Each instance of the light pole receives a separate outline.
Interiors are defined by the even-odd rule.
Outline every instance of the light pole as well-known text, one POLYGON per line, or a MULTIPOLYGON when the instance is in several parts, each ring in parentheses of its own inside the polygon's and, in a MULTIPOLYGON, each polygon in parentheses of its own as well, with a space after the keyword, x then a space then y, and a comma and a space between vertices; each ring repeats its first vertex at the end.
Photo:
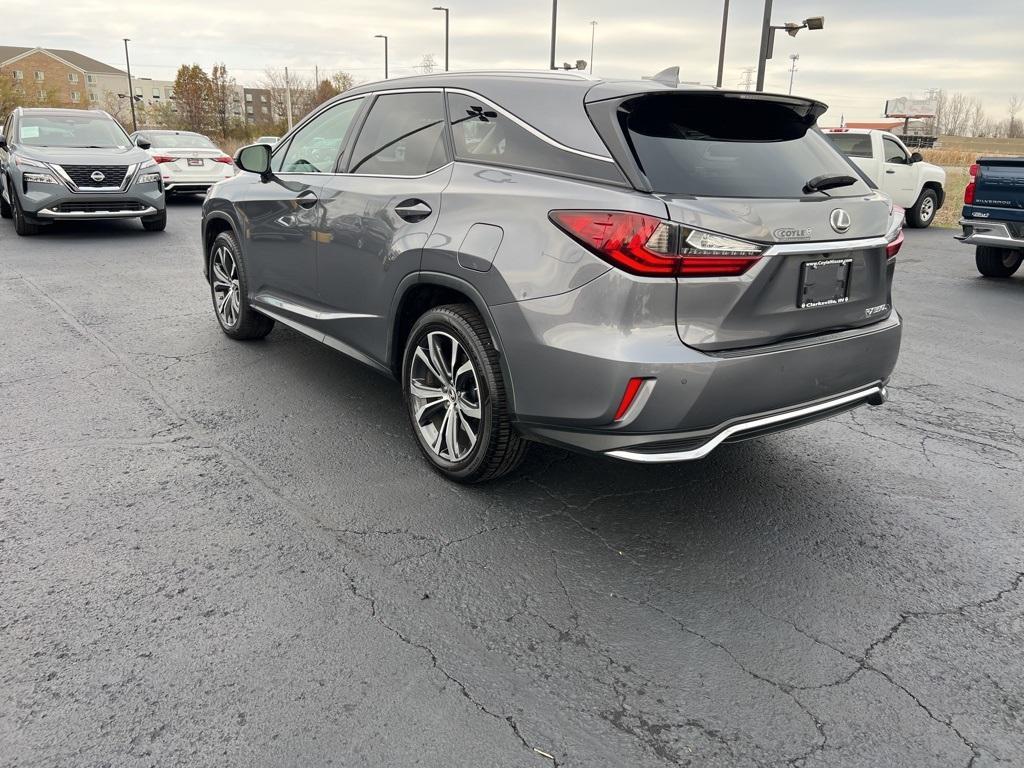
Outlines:
POLYGON ((388 36, 379 34, 374 37, 379 38, 384 40, 384 78, 388 80, 388 36))
POLYGON ((557 10, 558 0, 552 0, 552 14, 551 29, 550 52, 550 70, 556 70, 556 39, 557 17, 557 10))
POLYGON ((801 29, 818 30, 824 29, 824 17, 809 17, 801 23, 789 22, 779 26, 772 26, 771 17, 773 0, 765 0, 764 14, 759 55, 756 91, 763 91, 766 65, 767 60, 772 58, 773 52, 775 32, 779 30, 784 30, 794 38, 801 29))
POLYGON ((591 44, 590 51, 589 73, 593 75, 594 48, 596 27, 598 22, 596 20, 592 20, 590 24, 592 28, 591 44))
POLYGON ((129 39, 123 39, 125 49, 127 73, 129 88, 129 100, 131 109, 133 132, 137 131, 137 122, 135 108, 135 97, 130 67, 130 62, 128 45, 129 39))
POLYGON ((724 0, 724 6, 718 66, 716 86, 720 88, 723 82, 724 60, 726 45, 726 39, 730 0, 724 0))
POLYGON ((789 89, 789 94, 791 95, 793 91, 793 85, 797 62, 801 55, 794 53, 789 56, 792 63, 791 67, 789 89))
POLYGON ((431 8, 436 11, 443 11, 445 15, 445 61, 444 68, 446 72, 449 71, 449 8, 438 6, 431 8))

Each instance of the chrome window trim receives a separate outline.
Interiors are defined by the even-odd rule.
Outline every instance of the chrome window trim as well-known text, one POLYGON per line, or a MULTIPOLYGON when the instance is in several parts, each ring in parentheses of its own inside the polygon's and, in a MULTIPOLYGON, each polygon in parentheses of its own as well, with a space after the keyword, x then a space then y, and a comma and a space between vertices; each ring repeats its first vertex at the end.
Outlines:
POLYGON ((548 136, 512 113, 477 93, 467 89, 457 88, 445 88, 445 93, 455 93, 471 97, 480 100, 536 137, 557 149, 591 159, 614 164, 614 158, 600 155, 569 147, 548 136))
POLYGON ((818 242, 778 243, 767 248, 762 255, 767 256, 794 254, 817 254, 885 247, 888 243, 885 237, 867 238, 818 242))

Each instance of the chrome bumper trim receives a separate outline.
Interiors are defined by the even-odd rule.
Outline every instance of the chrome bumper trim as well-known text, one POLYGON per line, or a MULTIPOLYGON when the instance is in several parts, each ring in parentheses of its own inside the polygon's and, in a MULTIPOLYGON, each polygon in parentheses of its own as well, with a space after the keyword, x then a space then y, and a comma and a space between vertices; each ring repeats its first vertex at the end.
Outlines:
POLYGON ((964 234, 960 235, 954 235, 955 239, 965 244, 1000 247, 1019 248, 1024 249, 1024 239, 1014 237, 1010 232, 1006 224, 999 222, 991 222, 979 219, 961 219, 958 224, 963 228, 964 234))
POLYGON ((648 453, 626 449, 609 451, 605 455, 615 458, 642 463, 661 463, 689 461, 704 458, 723 442, 736 435, 774 425, 782 425, 790 421, 798 421, 813 414, 856 403, 882 404, 887 396, 886 388, 880 384, 862 390, 808 406, 756 419, 736 423, 722 430, 699 447, 688 450, 674 451, 662 453, 648 453))
POLYGON ((32 215, 40 218, 61 219, 102 219, 146 217, 158 213, 156 208, 150 206, 141 210, 125 211, 83 211, 63 212, 50 209, 43 209, 32 215))
POLYGON ((772 245, 765 250, 763 256, 769 256, 791 254, 817 254, 885 247, 888 243, 885 237, 869 238, 815 242, 780 243, 772 245))

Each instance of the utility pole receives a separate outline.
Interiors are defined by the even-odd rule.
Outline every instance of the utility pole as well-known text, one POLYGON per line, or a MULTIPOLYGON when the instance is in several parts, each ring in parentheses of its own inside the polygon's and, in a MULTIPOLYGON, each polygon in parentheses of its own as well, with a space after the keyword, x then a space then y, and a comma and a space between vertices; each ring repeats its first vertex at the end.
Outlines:
POLYGON ((771 25, 771 20, 773 0, 765 0, 763 24, 759 53, 756 87, 757 92, 763 91, 764 87, 765 72, 767 59, 769 58, 769 47, 772 34, 771 25))
POLYGON ((789 92, 790 96, 793 91, 793 86, 795 71, 797 71, 796 66, 797 62, 800 58, 799 54, 794 53, 789 56, 792 62, 791 67, 790 75, 789 92))
POLYGON ((595 37, 596 27, 598 22, 595 20, 593 20, 589 23, 592 27, 592 32, 590 52, 590 60, 589 73, 593 75, 594 46, 595 42, 595 37))
POLYGON ((449 72, 449 8, 446 7, 436 6, 431 9, 438 11, 443 11, 445 15, 445 64, 444 66, 445 72, 449 72))
POLYGON ((388 79, 388 36, 379 34, 374 37, 379 38, 384 40, 384 80, 388 79))
POLYGON ((318 89, 320 84, 319 76, 318 71, 318 65, 315 65, 314 69, 315 73, 314 80, 314 90, 318 89))
POLYGON ((557 10, 558 0, 552 0, 552 15, 551 30, 550 53, 550 70, 556 70, 556 40, 557 18, 557 10))
POLYGON ((131 109, 133 132, 138 131, 135 107, 135 96, 130 67, 130 63, 128 43, 131 39, 123 38, 125 50, 127 74, 129 87, 128 97, 131 109))
POLYGON ((290 87, 289 74, 287 66, 284 68, 285 80, 285 92, 286 106, 287 124, 289 132, 292 128, 292 108, 290 87))
POLYGON ((727 28, 729 11, 730 0, 724 0, 724 5, 722 25, 720 46, 716 86, 720 88, 723 82, 724 60, 726 45, 727 28))

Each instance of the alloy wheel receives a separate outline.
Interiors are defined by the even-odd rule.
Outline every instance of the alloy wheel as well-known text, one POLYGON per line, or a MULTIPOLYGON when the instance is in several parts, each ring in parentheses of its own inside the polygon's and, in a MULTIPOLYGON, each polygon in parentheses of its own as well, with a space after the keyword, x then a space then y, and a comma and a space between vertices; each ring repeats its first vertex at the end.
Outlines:
POLYGON ((235 259, 229 248, 218 244, 213 254, 212 265, 213 280, 212 285, 215 306, 219 319, 226 328, 233 328, 238 320, 240 312, 240 287, 235 259))
POLYGON ((409 371, 409 390, 412 400, 414 422, 425 443, 436 456, 451 463, 461 461, 471 454, 479 438, 482 414, 478 374, 469 353, 455 337, 443 331, 430 331, 418 342, 409 371))

